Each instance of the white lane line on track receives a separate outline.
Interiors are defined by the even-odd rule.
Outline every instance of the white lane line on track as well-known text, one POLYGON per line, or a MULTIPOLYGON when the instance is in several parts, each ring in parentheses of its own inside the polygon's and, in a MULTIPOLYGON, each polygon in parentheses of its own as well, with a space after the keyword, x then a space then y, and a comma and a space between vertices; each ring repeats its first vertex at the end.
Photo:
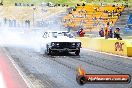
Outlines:
MULTIPOLYGON (((27 85, 28 88, 35 88, 33 84, 32 83, 25 74, 25 73, 20 70, 20 68, 15 62, 11 56, 9 56, 8 51, 7 53, 6 49, 2 48, 5 53, 15 68, 24 81, 27 85)), ((1 87, 0 86, 0 88, 1 88, 1 87)))
POLYGON ((98 53, 102 54, 106 54, 107 55, 119 57, 128 59, 132 59, 132 57, 123 56, 115 54, 109 53, 98 51, 93 50, 84 48, 82 49, 85 50, 98 53))
POLYGON ((3 74, 2 73, 1 71, 0 74, 0 88, 7 88, 6 85, 3 74))

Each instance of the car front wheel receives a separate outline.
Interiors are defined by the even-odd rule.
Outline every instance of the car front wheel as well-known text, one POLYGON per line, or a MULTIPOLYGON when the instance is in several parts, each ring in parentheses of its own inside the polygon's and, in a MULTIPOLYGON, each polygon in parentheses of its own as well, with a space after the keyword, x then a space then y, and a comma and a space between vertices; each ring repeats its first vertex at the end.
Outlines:
POLYGON ((80 50, 77 50, 76 52, 75 50, 75 54, 78 56, 80 54, 80 50))
POLYGON ((47 50, 47 54, 50 55, 51 55, 51 51, 52 53, 51 49, 48 48, 47 50))

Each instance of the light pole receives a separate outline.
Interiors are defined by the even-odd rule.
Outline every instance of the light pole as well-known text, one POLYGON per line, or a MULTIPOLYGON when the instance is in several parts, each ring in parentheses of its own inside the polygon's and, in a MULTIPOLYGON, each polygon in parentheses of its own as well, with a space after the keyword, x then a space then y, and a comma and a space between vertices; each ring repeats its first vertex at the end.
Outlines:
POLYGON ((37 8, 33 7, 33 28, 35 25, 35 17, 34 14, 35 16, 35 11, 36 9, 37 8))

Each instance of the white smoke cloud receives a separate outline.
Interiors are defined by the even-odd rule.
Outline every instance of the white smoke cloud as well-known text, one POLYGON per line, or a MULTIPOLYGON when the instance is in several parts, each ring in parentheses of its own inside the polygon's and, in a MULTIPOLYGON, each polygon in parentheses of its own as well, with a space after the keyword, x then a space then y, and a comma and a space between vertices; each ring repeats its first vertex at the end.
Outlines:
POLYGON ((38 52, 42 51, 41 50, 42 47, 44 51, 46 43, 46 42, 44 38, 42 37, 43 35, 44 30, 43 32, 43 30, 33 31, 28 31, 30 30, 23 31, 25 30, 20 31, 20 29, 16 29, 14 30, 6 28, 1 28, 0 33, 0 46, 3 47, 15 47, 26 48, 33 49, 38 52))

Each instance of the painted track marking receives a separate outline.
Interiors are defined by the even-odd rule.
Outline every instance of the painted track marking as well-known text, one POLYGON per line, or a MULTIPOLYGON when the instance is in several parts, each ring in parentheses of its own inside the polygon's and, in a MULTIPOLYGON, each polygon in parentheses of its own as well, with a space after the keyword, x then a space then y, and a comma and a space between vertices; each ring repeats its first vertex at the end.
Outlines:
POLYGON ((35 88, 33 84, 32 83, 25 74, 25 73, 20 70, 20 68, 15 62, 11 56, 9 56, 9 55, 5 48, 2 48, 6 55, 13 65, 19 74, 27 85, 28 87, 29 88, 35 88))

